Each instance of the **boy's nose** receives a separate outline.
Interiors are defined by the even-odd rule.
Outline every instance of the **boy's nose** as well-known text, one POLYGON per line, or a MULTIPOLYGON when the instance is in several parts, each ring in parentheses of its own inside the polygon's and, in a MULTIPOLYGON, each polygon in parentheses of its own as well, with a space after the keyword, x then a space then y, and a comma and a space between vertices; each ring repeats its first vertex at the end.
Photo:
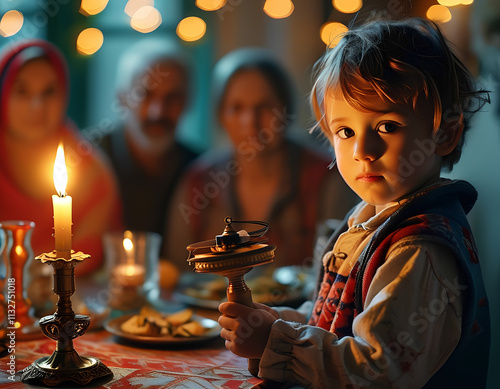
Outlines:
POLYGON ((355 160, 362 161, 366 160, 373 161, 379 158, 381 148, 380 141, 375 134, 372 134, 372 131, 368 131, 366 134, 362 134, 357 136, 354 144, 353 156, 355 160))

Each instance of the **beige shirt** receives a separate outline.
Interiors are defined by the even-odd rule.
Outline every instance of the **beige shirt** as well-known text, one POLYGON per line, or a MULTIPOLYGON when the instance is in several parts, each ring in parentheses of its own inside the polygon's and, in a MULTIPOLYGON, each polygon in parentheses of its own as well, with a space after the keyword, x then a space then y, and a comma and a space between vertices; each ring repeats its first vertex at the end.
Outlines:
MULTIPOLYGON (((399 241, 389 249, 386 261, 377 271, 368 291, 363 312, 353 320, 353 337, 345 337, 339 340, 336 335, 320 328, 303 324, 312 307, 312 302, 297 311, 286 309, 279 310, 282 319, 274 323, 266 349, 261 360, 259 376, 263 378, 296 383, 306 387, 323 388, 369 387, 374 388, 421 388, 445 362, 459 342, 461 331, 462 298, 461 293, 464 287, 460 280, 458 267, 455 258, 450 249, 428 237, 417 238, 409 237, 399 241)), ((349 274, 359 255, 373 233, 400 205, 396 202, 377 214, 373 206, 362 202, 356 209, 349 222, 349 229, 338 238, 332 253, 342 252, 348 254, 345 259, 336 259, 334 264, 340 274, 349 274)), ((328 261, 328 253, 323 260, 328 261)))

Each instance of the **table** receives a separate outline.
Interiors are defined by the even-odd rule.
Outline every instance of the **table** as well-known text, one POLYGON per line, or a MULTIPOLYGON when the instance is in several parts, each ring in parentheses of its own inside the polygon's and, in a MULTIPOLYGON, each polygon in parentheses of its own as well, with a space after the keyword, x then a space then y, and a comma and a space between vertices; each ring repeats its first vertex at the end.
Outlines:
MULTIPOLYGON (((247 360, 233 354, 225 348, 223 340, 219 337, 199 344, 168 346, 163 346, 159 348, 140 348, 129 344, 123 343, 111 334, 104 330, 99 330, 94 332, 90 332, 74 340, 75 349, 82 356, 90 356, 98 358, 112 371, 114 376, 110 381, 96 384, 91 382, 87 387, 98 388, 249 388, 262 382, 247 371, 247 360)), ((50 356, 54 350, 56 342, 46 338, 37 340, 25 341, 17 341, 15 347, 15 368, 17 372, 14 383, 10 380, 7 367, 8 357, 0 358, 0 386, 7 388, 33 388, 37 387, 20 382, 20 371, 42 356, 50 356)), ((75 388, 70 382, 67 387, 75 388)))

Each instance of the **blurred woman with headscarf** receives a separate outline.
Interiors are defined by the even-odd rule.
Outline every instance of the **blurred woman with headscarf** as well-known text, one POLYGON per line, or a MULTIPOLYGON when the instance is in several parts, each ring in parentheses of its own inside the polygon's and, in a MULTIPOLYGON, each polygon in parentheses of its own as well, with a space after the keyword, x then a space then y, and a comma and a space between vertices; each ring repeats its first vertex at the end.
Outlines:
POLYGON ((72 249, 90 254, 91 258, 78 265, 75 271, 80 274, 87 274, 99 268, 102 263, 102 248, 101 237, 104 232, 121 228, 120 202, 114 177, 104 157, 83 138, 75 126, 65 115, 69 97, 68 71, 65 59, 56 47, 44 40, 30 40, 6 46, 0 56, 0 220, 29 220, 35 222, 31 243, 35 255, 54 250, 52 195, 56 194, 52 176, 57 147, 61 141, 64 146, 68 176, 67 192, 73 199, 72 249))

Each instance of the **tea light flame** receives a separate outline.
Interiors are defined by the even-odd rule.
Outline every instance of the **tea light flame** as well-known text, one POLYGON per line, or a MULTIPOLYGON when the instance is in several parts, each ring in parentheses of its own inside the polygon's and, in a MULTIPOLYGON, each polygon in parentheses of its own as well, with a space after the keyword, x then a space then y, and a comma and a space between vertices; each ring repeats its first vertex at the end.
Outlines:
POLYGON ((128 252, 132 250, 133 248, 133 243, 130 238, 125 238, 123 241, 123 245, 124 249, 128 252))

